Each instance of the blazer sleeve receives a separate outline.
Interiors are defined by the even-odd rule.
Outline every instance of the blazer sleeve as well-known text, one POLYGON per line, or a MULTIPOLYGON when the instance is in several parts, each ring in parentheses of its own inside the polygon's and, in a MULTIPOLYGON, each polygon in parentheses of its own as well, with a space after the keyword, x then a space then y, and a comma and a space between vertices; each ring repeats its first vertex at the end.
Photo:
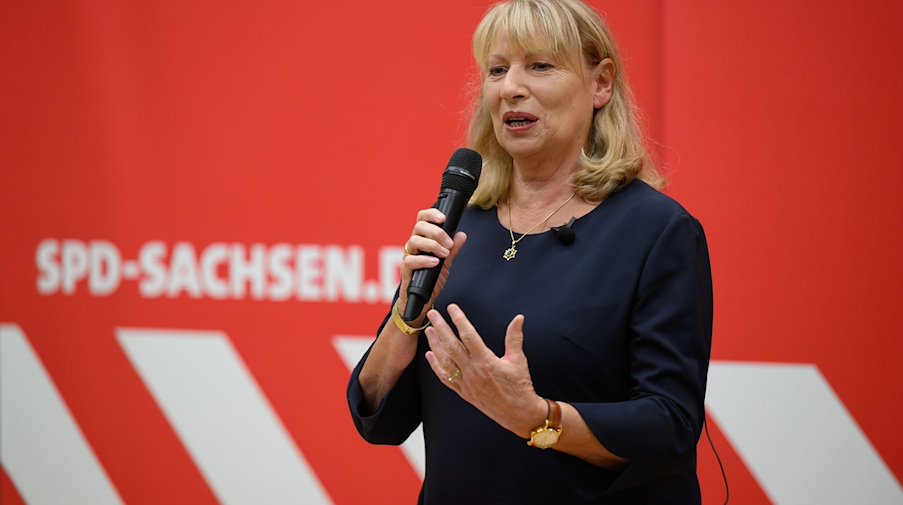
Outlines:
MULTIPOLYGON (((347 389, 347 395, 350 412, 356 429, 365 440, 373 444, 388 445, 398 445, 404 442, 421 422, 421 407, 419 389, 415 376, 416 372, 413 363, 403 372, 395 386, 383 400, 375 412, 371 412, 365 400, 359 380, 361 370, 372 349, 372 345, 361 359, 353 371, 347 389)), ((387 323, 390 316, 387 315, 377 333, 377 335, 387 323)))
POLYGON ((606 449, 631 462, 610 485, 601 490, 591 483, 595 480, 578 477, 592 473, 582 461, 572 457, 562 457, 561 461, 572 470, 582 494, 595 495, 615 492, 665 476, 688 464, 695 464, 695 452, 705 418, 704 399, 712 336, 713 312, 712 278, 706 239, 700 223, 684 211, 673 215, 651 248, 642 268, 629 322, 630 392, 627 400, 613 403, 572 403, 606 449))

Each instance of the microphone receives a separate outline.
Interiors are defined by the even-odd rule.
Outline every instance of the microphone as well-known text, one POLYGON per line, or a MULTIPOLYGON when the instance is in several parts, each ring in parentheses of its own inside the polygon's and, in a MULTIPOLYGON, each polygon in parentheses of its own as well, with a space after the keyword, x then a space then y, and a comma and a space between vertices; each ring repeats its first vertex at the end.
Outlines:
POLYGON ((556 236, 561 243, 566 246, 570 245, 575 241, 576 235, 572 227, 575 222, 576 218, 572 216, 566 224, 559 227, 551 227, 556 232, 556 236))
MULTIPOLYGON (((440 226, 449 236, 453 236, 467 203, 477 187, 482 167, 482 159, 478 152, 462 147, 453 154, 443 174, 441 186, 437 202, 433 206, 445 215, 446 221, 440 226)), ((439 264, 434 267, 415 271, 408 289, 408 299, 403 319, 409 322, 417 318, 430 298, 445 260, 441 258, 439 264)))

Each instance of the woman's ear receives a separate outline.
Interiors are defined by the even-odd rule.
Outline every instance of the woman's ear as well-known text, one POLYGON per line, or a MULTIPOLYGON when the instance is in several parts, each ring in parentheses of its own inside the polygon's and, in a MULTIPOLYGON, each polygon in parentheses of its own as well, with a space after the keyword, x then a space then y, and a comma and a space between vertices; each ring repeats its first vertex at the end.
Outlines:
POLYGON ((593 81, 593 105, 595 109, 600 109, 606 105, 611 100, 616 69, 613 62, 610 58, 605 58, 594 67, 591 74, 593 81))

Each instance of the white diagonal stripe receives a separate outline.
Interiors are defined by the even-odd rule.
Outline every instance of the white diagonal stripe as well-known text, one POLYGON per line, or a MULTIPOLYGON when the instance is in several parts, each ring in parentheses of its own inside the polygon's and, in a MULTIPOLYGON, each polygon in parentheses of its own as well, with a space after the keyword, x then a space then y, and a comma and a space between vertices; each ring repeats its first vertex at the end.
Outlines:
MULTIPOLYGON (((373 337, 346 336, 333 336, 333 343, 334 347, 345 363, 349 370, 353 370, 361 358, 366 352, 373 340, 373 337)), ((420 424, 400 447, 414 470, 422 480, 425 472, 425 451, 422 424, 420 424)))
POLYGON ((872 505, 903 504, 903 491, 893 475, 815 366, 759 363, 736 363, 713 362, 709 372, 707 399, 709 411, 774 503, 782 505, 836 504, 865 503, 872 505))
POLYGON ((118 340, 221 503, 230 505, 259 504, 327 504, 331 501, 225 334, 220 332, 152 329, 120 329, 116 330, 118 340))
POLYGON ((88 505, 121 504, 121 500, 48 375, 19 326, 10 324, 0 324, 0 428, 0 460, 24 501, 31 505, 83 504, 88 505))

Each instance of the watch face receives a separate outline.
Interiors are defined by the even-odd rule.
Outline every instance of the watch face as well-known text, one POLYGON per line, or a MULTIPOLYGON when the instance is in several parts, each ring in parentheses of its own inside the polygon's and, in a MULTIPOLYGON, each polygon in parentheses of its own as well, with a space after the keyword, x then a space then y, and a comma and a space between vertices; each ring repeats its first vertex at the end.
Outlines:
POLYGON ((547 428, 534 433, 533 438, 532 437, 533 445, 538 448, 545 449, 552 447, 559 440, 559 432, 553 429, 547 428))

